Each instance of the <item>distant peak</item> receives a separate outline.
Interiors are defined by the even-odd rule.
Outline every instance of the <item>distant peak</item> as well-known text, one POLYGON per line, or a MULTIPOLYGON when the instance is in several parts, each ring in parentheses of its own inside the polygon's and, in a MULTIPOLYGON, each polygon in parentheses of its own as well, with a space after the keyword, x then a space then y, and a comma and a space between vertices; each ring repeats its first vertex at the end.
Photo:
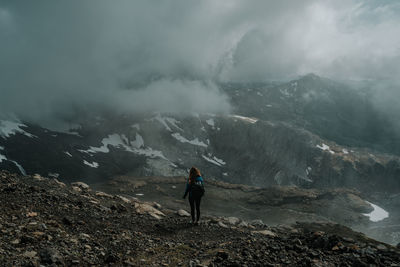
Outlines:
POLYGON ((313 80, 317 79, 321 79, 319 78, 321 77, 313 73, 309 73, 301 77, 303 79, 315 79, 313 80))

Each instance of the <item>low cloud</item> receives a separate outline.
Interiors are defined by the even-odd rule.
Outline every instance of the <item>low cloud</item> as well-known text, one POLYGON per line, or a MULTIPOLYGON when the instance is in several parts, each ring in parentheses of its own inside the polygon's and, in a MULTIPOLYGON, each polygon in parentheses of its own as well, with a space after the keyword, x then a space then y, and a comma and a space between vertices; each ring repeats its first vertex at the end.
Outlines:
POLYGON ((83 108, 95 109, 101 106, 114 108, 122 112, 160 111, 181 113, 204 112, 230 112, 229 102, 216 85, 222 81, 255 81, 288 79, 311 72, 337 79, 393 79, 400 76, 400 34, 398 13, 400 6, 396 1, 291 1, 249 1, 245 0, 225 1, 206 0, 202 1, 109 1, 66 1, 61 3, 45 0, 32 2, 4 1, 0 4, 0 91, 0 112, 16 114, 32 121, 46 120, 55 117, 70 117, 83 108))
POLYGON ((158 112, 177 113, 189 114, 192 113, 222 113, 229 111, 230 107, 226 96, 220 93, 218 88, 213 82, 205 82, 181 80, 174 80, 162 79, 151 83, 145 87, 138 90, 127 90, 120 92, 114 100, 113 106, 118 106, 127 112, 150 112, 154 111, 158 112))

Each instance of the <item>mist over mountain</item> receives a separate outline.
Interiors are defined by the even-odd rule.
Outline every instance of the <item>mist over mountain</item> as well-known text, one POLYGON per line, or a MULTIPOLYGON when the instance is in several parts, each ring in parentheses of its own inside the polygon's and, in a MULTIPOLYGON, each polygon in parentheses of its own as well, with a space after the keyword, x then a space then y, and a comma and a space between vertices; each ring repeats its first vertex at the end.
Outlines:
POLYGON ((78 116, 83 110, 109 109, 127 113, 150 111, 181 113, 189 114, 193 112, 229 113, 231 104, 218 86, 219 82, 255 82, 273 80, 288 80, 311 72, 337 80, 381 80, 372 87, 380 86, 375 101, 391 115, 396 111, 386 105, 387 101, 399 96, 397 79, 400 75, 398 41, 399 5, 396 1, 379 2, 375 1, 302 1, 233 1, 226 3, 211 1, 166 1, 161 4, 154 1, 121 1, 117 4, 98 0, 95 6, 87 1, 21 3, 7 0, 0 3, 0 55, 1 87, 0 109, 1 113, 15 113, 24 119, 49 125, 60 120, 78 116), (387 81, 394 85, 387 89, 387 81))

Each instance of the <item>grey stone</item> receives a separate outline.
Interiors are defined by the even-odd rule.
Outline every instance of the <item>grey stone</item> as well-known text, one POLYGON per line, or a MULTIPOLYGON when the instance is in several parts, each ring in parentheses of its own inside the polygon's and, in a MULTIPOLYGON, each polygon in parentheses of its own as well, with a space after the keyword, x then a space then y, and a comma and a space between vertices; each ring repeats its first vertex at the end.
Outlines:
POLYGON ((230 224, 233 225, 237 225, 240 221, 241 220, 236 217, 228 217, 227 219, 226 217, 226 221, 230 224))
POLYGON ((89 185, 85 184, 87 183, 79 182, 74 182, 70 184, 72 185, 70 186, 75 186, 80 188, 83 189, 89 189, 89 185))
POLYGON ((219 221, 218 224, 219 226, 225 228, 230 228, 228 226, 221 221, 219 221))
POLYGON ((250 223, 251 225, 256 226, 263 226, 264 224, 262 220, 260 219, 255 219, 257 220, 252 220, 250 223))
POLYGON ((182 209, 179 209, 177 212, 178 215, 184 217, 190 217, 190 214, 186 211, 182 209))
POLYGON ((277 235, 276 234, 268 230, 261 230, 259 231, 253 231, 250 233, 257 234, 261 234, 267 236, 269 236, 273 237, 277 235))

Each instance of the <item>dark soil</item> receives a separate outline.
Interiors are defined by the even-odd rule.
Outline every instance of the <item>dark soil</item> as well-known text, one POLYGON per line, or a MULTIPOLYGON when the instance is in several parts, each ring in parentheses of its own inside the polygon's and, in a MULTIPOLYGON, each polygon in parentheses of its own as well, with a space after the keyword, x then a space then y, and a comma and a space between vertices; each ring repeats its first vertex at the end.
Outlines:
POLYGON ((243 221, 209 216, 204 218, 199 225, 192 225, 188 217, 178 215, 176 211, 163 208, 158 203, 145 203, 133 198, 126 198, 93 191, 84 184, 78 184, 67 186, 55 180, 41 177, 21 176, 0 171, 0 207, 2 211, 0 215, 0 261, 2 266, 179 266, 400 266, 400 251, 395 247, 370 239, 343 226, 326 223, 321 224, 317 223, 270 227, 258 221, 249 223, 243 221))

